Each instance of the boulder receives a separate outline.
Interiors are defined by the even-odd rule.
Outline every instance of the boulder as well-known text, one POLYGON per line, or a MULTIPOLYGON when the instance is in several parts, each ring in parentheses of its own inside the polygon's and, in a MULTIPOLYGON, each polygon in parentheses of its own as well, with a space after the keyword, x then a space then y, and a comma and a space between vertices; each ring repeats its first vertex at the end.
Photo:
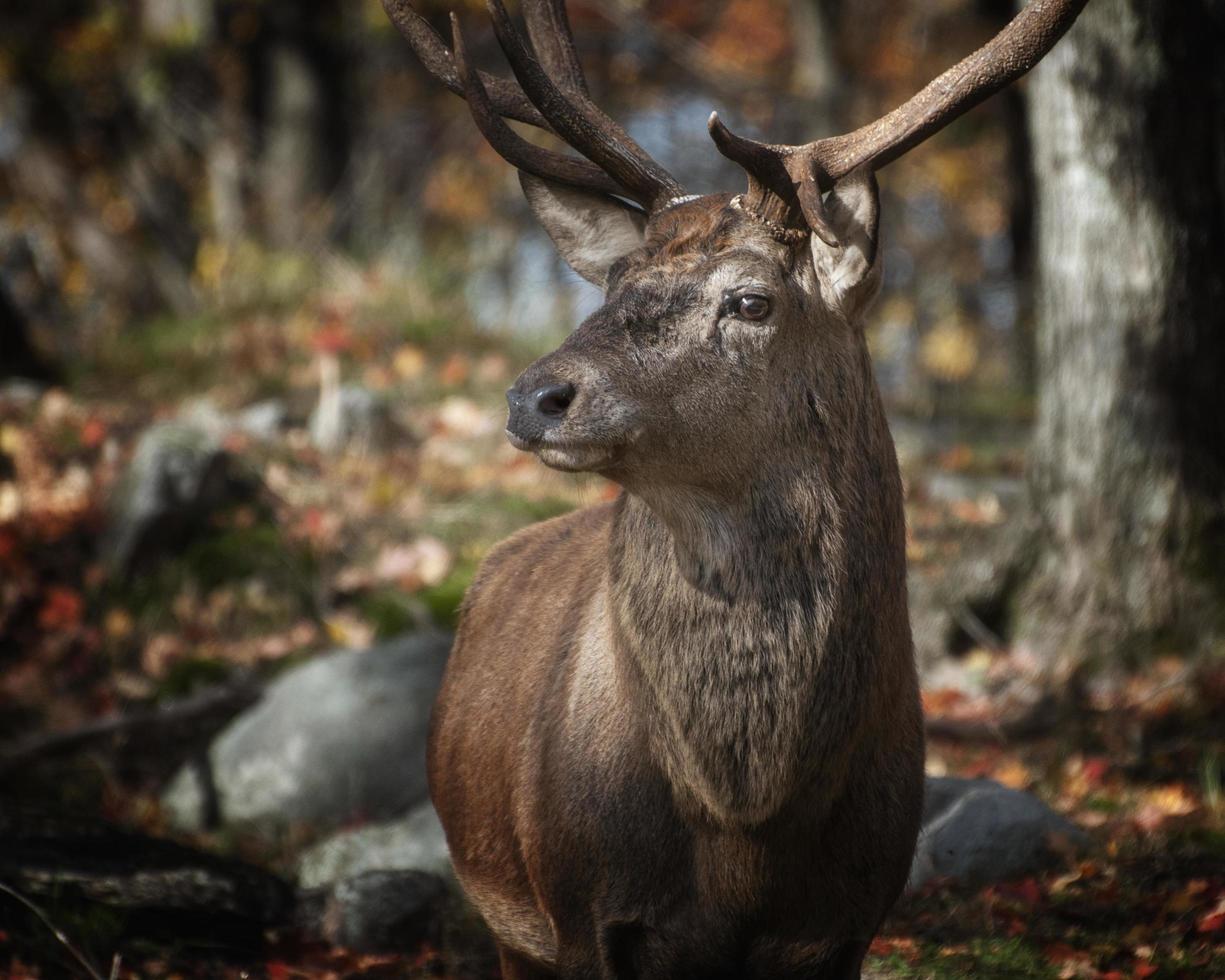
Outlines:
POLYGON ((178 418, 154 424, 141 435, 129 464, 111 496, 108 527, 103 538, 103 557, 112 568, 124 573, 176 550, 218 509, 253 495, 255 482, 240 473, 222 444, 228 423, 210 404, 203 402, 195 405, 178 418))
POLYGON ((427 800, 403 818, 338 833, 314 845, 301 855, 298 866, 299 887, 316 888, 372 870, 418 870, 446 876, 450 874, 450 860, 442 827, 432 805, 427 800))
POLYGON ((298 912, 299 924, 332 944, 363 953, 375 953, 415 950, 422 941, 437 938, 442 915, 448 903, 449 889, 441 877, 421 871, 369 871, 340 880, 328 889, 301 893, 298 912))
POLYGON ((199 775, 201 767, 186 767, 175 776, 163 796, 163 805, 174 824, 185 829, 200 829, 210 809, 210 790, 215 787, 220 824, 273 834, 297 825, 325 831, 355 821, 384 819, 404 814, 426 798, 425 745, 429 715, 451 643, 450 635, 430 632, 410 635, 367 649, 334 651, 286 672, 269 685, 260 703, 237 717, 215 740, 207 752, 212 788, 199 775))
MULTIPOLYGON (((1012 789, 990 780, 928 776, 923 823, 908 885, 912 890, 935 878, 949 878, 971 885, 982 885, 1038 872, 1086 843, 1086 834, 1033 795, 1012 789)), ((403 818, 340 832, 314 845, 301 855, 298 866, 299 887, 315 890, 372 870, 423 870, 448 877, 451 871, 444 833, 432 805, 427 801, 403 818)))
POLYGON ((346 384, 334 388, 326 386, 308 421, 308 428, 312 444, 322 452, 331 453, 379 448, 389 443, 395 431, 386 400, 363 386, 355 384, 346 384))
POLYGON ((1029 793, 1013 790, 991 780, 948 777, 928 777, 922 826, 908 884, 913 891, 934 878, 946 878, 974 886, 1015 878, 1046 868, 1086 841, 1084 832, 1029 793))
POLYGON ((234 426, 237 430, 254 439, 262 441, 270 441, 276 438, 287 425, 289 413, 285 402, 279 399, 271 398, 252 404, 238 412, 233 421, 234 426))

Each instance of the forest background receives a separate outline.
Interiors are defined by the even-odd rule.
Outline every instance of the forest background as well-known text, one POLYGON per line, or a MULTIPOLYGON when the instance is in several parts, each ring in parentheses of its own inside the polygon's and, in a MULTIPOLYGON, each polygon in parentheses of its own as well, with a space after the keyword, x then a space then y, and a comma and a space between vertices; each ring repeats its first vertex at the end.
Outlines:
MULTIPOLYGON (((489 969, 477 928, 452 909, 417 930, 408 949, 359 953, 335 930, 302 930, 268 913, 256 928, 172 941, 103 888, 70 887, 96 872, 97 817, 129 834, 106 845, 138 871, 152 834, 292 877, 308 844, 401 814, 419 799, 372 797, 339 818, 242 821, 215 798, 200 821, 182 821, 169 791, 268 686, 339 648, 378 650, 453 627, 459 600, 484 552, 513 529, 617 492, 602 480, 553 474, 504 443, 502 391, 600 302, 597 293, 562 265, 524 205, 513 171, 481 139, 462 102, 426 77, 376 0, 63 0, 0 12, 0 828, 0 962, 15 976, 94 968, 147 977, 259 968, 272 975, 479 975, 489 969), (35 839, 47 866, 29 870, 35 839)), ((1225 161, 1225 3, 1092 0, 1081 20, 1042 67, 882 173, 885 282, 867 329, 906 481, 912 610, 929 722, 929 775, 985 777, 1040 800, 1084 837, 1050 866, 993 883, 932 881, 905 899, 872 950, 880 976, 1225 976, 1225 803, 1222 798, 1225 619, 1225 161)), ((595 98, 692 191, 737 190, 744 177, 712 149, 704 125, 712 107, 745 134, 798 143, 872 120, 988 38, 1016 12, 1008 0, 649 0, 569 5, 595 98)), ((477 62, 505 73, 481 3, 457 3, 477 62)), ((417 5, 441 29, 447 10, 434 2, 417 5)), ((197 925, 225 918, 209 907, 193 911, 197 925)))

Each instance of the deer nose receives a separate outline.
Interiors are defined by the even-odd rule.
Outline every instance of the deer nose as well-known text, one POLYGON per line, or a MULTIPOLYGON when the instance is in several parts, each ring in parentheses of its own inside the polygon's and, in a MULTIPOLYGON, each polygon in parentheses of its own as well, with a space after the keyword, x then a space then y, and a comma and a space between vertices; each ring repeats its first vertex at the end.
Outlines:
POLYGON ((567 382, 553 382, 531 387, 517 385, 506 392, 509 409, 507 429, 513 441, 518 440, 527 444, 535 443, 543 437, 546 431, 560 424, 576 395, 575 386, 567 382))
POLYGON ((530 397, 533 407, 537 413, 551 419, 560 419, 566 412, 575 397, 575 387, 569 383, 556 383, 535 390, 530 397))

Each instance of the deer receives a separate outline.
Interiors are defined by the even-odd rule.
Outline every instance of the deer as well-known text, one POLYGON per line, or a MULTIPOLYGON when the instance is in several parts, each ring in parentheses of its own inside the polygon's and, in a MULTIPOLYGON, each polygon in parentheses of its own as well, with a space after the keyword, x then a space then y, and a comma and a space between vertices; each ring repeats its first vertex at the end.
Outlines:
POLYGON ((714 147, 746 172, 744 192, 691 195, 591 99, 562 0, 522 0, 523 34, 498 0, 487 7, 515 80, 476 70, 454 14, 450 45, 404 0, 382 0, 387 13, 432 77, 465 98, 483 138, 516 169, 530 208, 571 268, 604 291, 605 303, 551 352, 527 367, 508 391, 507 439, 555 470, 601 474, 621 487, 616 499, 525 528, 490 551, 464 598, 457 634, 431 718, 427 775, 461 889, 492 931, 505 978, 824 978, 859 978, 868 947, 906 882, 920 824, 926 752, 908 616, 903 494, 897 459, 865 339, 864 317, 882 276, 875 172, 1032 68, 1072 24, 1087 0, 1033 0, 990 42, 880 119, 849 133, 798 145, 773 145, 736 135, 713 113, 708 124, 714 147), (535 126, 577 151, 577 157, 526 139, 508 121, 535 126))

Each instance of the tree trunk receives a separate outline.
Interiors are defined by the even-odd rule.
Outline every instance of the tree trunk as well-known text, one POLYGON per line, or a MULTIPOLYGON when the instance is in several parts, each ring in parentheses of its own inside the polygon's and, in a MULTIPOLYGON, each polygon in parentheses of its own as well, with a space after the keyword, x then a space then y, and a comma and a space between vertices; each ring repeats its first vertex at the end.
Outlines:
POLYGON ((1225 646, 1225 136, 1224 2, 1213 0, 1092 0, 1073 29, 1034 72, 1028 91, 1036 183, 1038 419, 1030 461, 1030 481, 1037 528, 1033 560, 1014 604, 1014 640, 1055 668, 1115 662, 1162 652, 1188 653, 1225 646))
POLYGON ((26 318, 10 295, 0 269, 0 379, 15 377, 41 381, 58 380, 58 373, 31 341, 26 318))
POLYGON ((350 135, 346 109, 345 70, 342 5, 335 0, 314 0, 305 4, 280 0, 267 6, 271 30, 264 56, 263 154, 260 168, 265 227, 271 243, 280 248, 312 250, 325 240, 332 224, 328 198, 336 191, 347 161, 350 135))

